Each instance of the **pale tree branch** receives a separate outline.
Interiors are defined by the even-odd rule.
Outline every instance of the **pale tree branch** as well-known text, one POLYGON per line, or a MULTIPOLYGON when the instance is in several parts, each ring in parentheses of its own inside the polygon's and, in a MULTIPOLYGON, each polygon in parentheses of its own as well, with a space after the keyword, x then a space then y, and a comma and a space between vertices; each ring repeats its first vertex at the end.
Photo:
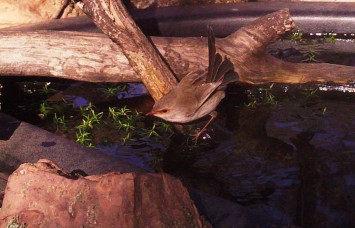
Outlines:
MULTIPOLYGON (((92 82, 131 82, 141 81, 133 69, 120 48, 103 34, 75 32, 37 31, 28 31, 26 27, 17 28, 21 31, 0 31, 0 76, 35 76, 64 78, 92 82)), ((279 25, 281 31, 283 23, 288 21, 289 14, 287 10, 282 10, 265 16, 225 38, 216 40, 216 44, 220 53, 231 59, 239 76, 240 82, 256 84, 269 82, 292 83, 304 83, 312 81, 344 83, 355 80, 355 67, 322 63, 291 63, 279 60, 265 53, 265 46, 280 37, 276 30, 269 28, 279 25), (269 29, 267 34, 263 36, 264 27, 269 29), (276 20, 268 20, 269 16, 276 18, 276 20), (265 20, 272 24, 264 25, 265 20), (287 16, 276 16, 281 13, 287 16), (263 32, 259 33, 260 28, 263 32)), ((177 38, 151 37, 152 41, 171 68, 180 79, 189 72, 206 69, 208 63, 207 42, 206 38, 177 38)), ((45 26, 38 26, 43 29, 45 26)))
POLYGON ((175 86, 177 82, 172 72, 156 50, 132 19, 125 8, 124 4, 119 0, 82 0, 83 6, 83 10, 107 36, 120 46, 122 51, 127 58, 131 66, 138 75, 145 85, 154 99, 158 100, 175 86))

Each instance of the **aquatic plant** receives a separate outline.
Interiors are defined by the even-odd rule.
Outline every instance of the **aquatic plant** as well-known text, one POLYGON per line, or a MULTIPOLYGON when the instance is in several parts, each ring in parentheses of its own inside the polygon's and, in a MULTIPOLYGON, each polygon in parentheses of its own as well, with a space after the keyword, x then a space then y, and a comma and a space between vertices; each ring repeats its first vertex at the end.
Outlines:
POLYGON ((272 89, 274 85, 274 83, 273 83, 268 87, 270 88, 261 88, 259 89, 261 92, 264 99, 264 103, 267 104, 273 105, 277 105, 278 102, 277 102, 275 97, 272 92, 272 89))
POLYGON ((257 101, 255 100, 252 101, 248 103, 245 103, 244 106, 245 108, 252 109, 256 107, 257 105, 257 101))
POLYGON ((81 128, 78 128, 78 131, 76 133, 76 142, 84 146, 89 147, 94 147, 94 146, 91 142, 92 139, 91 134, 90 132, 85 130, 81 128))
POLYGON ((173 134, 173 131, 170 124, 160 121, 155 121, 151 127, 146 127, 146 123, 144 123, 144 116, 139 112, 137 110, 133 111, 125 106, 120 108, 118 107, 109 107, 109 112, 108 116, 114 123, 118 131, 122 131, 128 133, 122 139, 124 145, 127 142, 132 140, 137 137, 149 137, 147 138, 156 137, 161 138, 163 133, 164 134, 169 137, 173 134))
POLYGON ((159 121, 155 123, 159 126, 157 127, 162 130, 162 132, 169 135, 169 137, 172 136, 173 132, 174 134, 171 124, 165 122, 159 121))
POLYGON ((53 121, 56 126, 57 131, 59 129, 61 129, 65 131, 67 130, 67 124, 65 118, 65 116, 64 115, 60 116, 57 116, 57 113, 54 113, 53 121))
POLYGON ((91 104, 93 103, 89 103, 89 105, 85 107, 80 107, 80 112, 81 110, 82 115, 89 124, 90 125, 92 126, 94 124, 99 124, 103 116, 103 112, 96 113, 95 108, 96 107, 91 104))
POLYGON ((49 86, 51 83, 52 82, 47 82, 47 84, 46 82, 42 88, 41 88, 40 92, 42 95, 49 96, 47 95, 51 92, 49 91, 53 91, 49 88, 49 86))
POLYGON ((125 106, 121 108, 115 107, 109 107, 109 115, 117 126, 118 130, 119 130, 123 129, 125 132, 132 131, 136 129, 136 122, 139 120, 143 118, 143 117, 141 113, 137 111, 133 112, 125 106))
POLYGON ((335 43, 336 39, 336 34, 332 33, 328 33, 328 35, 325 35, 323 38, 324 41, 328 43, 335 43))
POLYGON ((93 129, 93 125, 92 121, 89 121, 85 119, 82 119, 82 124, 79 125, 74 128, 79 129, 81 129, 85 131, 89 131, 89 130, 93 129))
POLYGON ((148 137, 149 138, 153 136, 160 137, 162 136, 156 131, 156 125, 154 122, 153 125, 150 129, 143 128, 142 131, 141 135, 144 136, 148 137))
POLYGON ((301 40, 303 36, 303 32, 301 31, 296 31, 298 32, 294 32, 289 35, 289 39, 294 40, 292 41, 297 41, 301 40))
POLYGON ((130 133, 127 133, 126 136, 122 137, 122 145, 126 145, 126 143, 131 141, 135 141, 134 137, 133 139, 130 133))
POLYGON ((316 51, 312 48, 308 48, 310 49, 304 54, 302 55, 306 58, 305 59, 301 61, 303 62, 317 62, 316 58, 315 60, 316 55, 316 51))
POLYGON ((52 108, 44 101, 40 104, 39 112, 38 116, 42 119, 46 118, 50 112, 50 111, 54 109, 52 108))
POLYGON ((322 110, 322 116, 324 117, 327 113, 327 107, 324 107, 322 110))
POLYGON ((129 86, 129 84, 125 83, 120 83, 120 84, 113 86, 105 86, 98 89, 103 92, 108 96, 114 96, 121 92, 124 92, 128 90, 129 86))
POLYGON ((273 93, 274 82, 269 87, 265 88, 261 87, 256 89, 248 90, 247 89, 248 96, 250 100, 247 102, 243 104, 243 106, 244 108, 253 109, 261 105, 267 105, 274 106, 278 104, 278 102, 275 95, 273 93))
POLYGON ((100 124, 101 120, 103 116, 103 112, 101 112, 97 113, 95 110, 95 106, 90 103, 89 104, 89 105, 85 107, 80 107, 80 110, 83 117, 82 122, 81 124, 75 127, 77 129, 76 136, 76 142, 77 142, 82 145, 88 147, 94 147, 94 145, 90 142, 92 139, 92 134, 91 134, 95 124, 100 124))
POLYGON ((307 99, 313 99, 317 97, 318 97, 318 95, 319 89, 317 88, 310 90, 302 92, 302 93, 305 97, 307 99))

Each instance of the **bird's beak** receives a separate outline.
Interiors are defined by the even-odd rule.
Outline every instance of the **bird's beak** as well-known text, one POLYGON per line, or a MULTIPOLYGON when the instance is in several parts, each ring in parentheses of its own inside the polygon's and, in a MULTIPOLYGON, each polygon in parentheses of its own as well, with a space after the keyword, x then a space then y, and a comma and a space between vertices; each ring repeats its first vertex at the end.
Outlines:
POLYGON ((156 111, 152 111, 154 110, 151 111, 147 113, 146 112, 146 116, 154 116, 156 113, 156 111))

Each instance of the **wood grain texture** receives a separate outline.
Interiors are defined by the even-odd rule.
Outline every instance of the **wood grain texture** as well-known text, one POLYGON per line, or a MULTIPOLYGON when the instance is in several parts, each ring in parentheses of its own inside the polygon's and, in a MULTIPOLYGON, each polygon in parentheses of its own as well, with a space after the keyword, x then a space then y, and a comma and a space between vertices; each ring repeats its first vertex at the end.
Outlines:
MULTIPOLYGON (((103 34, 78 32, 38 31, 0 31, 0 76, 34 76, 64 78, 92 82, 136 82, 141 80, 129 63, 127 59, 118 46, 103 34)), ((233 62, 241 82, 256 84, 269 82, 292 83, 305 83, 311 81, 332 81, 338 83, 344 83, 355 80, 355 67, 321 63, 290 63, 274 58, 265 52, 265 47, 271 42, 279 38, 278 31, 283 31, 282 26, 289 16, 288 11, 280 12, 287 15, 284 19, 268 20, 280 11, 266 16, 225 38, 216 40, 217 50, 233 62), (275 30, 270 23, 266 28, 271 28, 266 35, 250 32, 257 28, 261 29, 265 20, 281 26, 275 30)), ((208 60, 207 39, 203 37, 193 38, 182 38, 150 37, 153 43, 170 67, 180 79, 189 72, 207 69, 208 60)))
POLYGON ((158 100, 172 89, 177 84, 177 80, 172 72, 148 39, 142 32, 131 17, 123 4, 121 0, 83 0, 83 10, 105 34, 119 46, 134 70, 143 82, 147 88, 154 100, 158 100))

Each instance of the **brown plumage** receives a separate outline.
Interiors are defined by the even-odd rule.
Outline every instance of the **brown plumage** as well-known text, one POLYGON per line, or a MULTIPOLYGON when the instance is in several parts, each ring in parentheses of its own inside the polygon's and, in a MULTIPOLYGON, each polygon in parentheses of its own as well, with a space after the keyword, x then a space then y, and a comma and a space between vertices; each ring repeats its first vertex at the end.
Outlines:
POLYGON ((222 56, 218 53, 216 53, 215 40, 212 29, 209 26, 208 31, 209 63, 208 70, 207 72, 193 72, 187 75, 168 93, 158 101, 155 104, 151 112, 147 113, 147 115, 153 115, 170 122, 181 123, 187 123, 201 118, 207 115, 212 115, 210 120, 203 129, 203 132, 209 124, 216 116, 216 112, 214 111, 219 103, 225 96, 225 90, 227 85, 232 82, 236 81, 238 77, 234 70, 233 62, 226 58, 222 61, 222 56))

